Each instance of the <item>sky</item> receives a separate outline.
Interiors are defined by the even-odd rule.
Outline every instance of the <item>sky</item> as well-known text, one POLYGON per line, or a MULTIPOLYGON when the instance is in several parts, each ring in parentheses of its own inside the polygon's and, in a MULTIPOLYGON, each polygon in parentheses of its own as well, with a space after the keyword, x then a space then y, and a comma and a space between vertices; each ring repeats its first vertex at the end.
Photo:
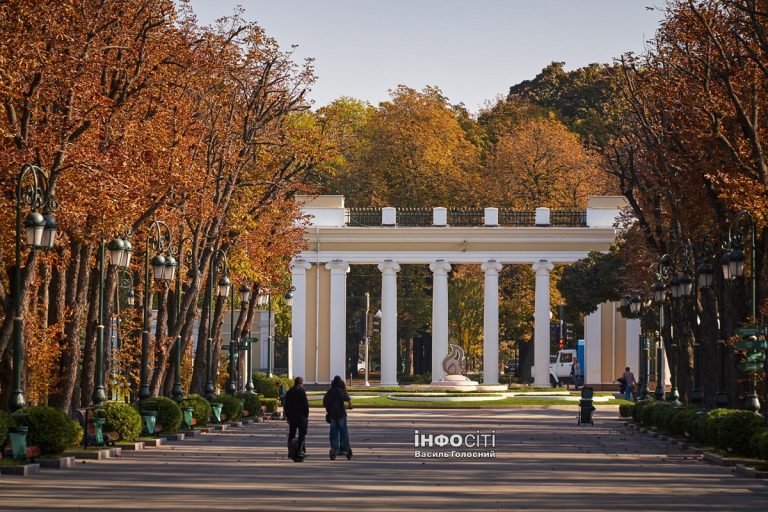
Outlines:
POLYGON ((640 53, 662 19, 662 13, 645 7, 662 5, 664 0, 191 0, 192 5, 201 23, 208 24, 220 17, 231 14, 239 4, 245 9, 245 18, 256 22, 285 49, 296 44, 295 60, 313 57, 317 80, 309 97, 320 107, 343 95, 367 101, 374 105, 389 98, 389 91, 401 84, 420 90, 427 85, 437 85, 452 103, 462 103, 474 113, 491 101, 506 94, 510 86, 536 76, 541 69, 553 61, 564 61, 568 70, 597 62, 606 63, 626 52, 640 53))

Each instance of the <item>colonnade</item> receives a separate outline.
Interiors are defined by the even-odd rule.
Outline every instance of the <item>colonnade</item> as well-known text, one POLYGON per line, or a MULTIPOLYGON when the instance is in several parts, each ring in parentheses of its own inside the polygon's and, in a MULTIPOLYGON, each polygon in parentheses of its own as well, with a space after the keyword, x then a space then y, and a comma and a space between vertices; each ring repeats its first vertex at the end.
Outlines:
MULTIPOLYGON (((292 263, 292 284, 295 290, 292 311, 292 371, 293 375, 310 376, 309 382, 327 383, 336 375, 345 376, 346 346, 346 276, 350 267, 346 261, 335 259, 325 262, 311 262, 297 257, 292 263), (312 271, 317 283, 308 282, 307 273, 312 271)), ((400 269, 399 262, 386 258, 377 265, 382 277, 381 317, 381 386, 397 386, 397 326, 398 316, 397 293, 397 274, 400 269)), ((484 272, 484 304, 483 383, 497 385, 499 372, 499 296, 498 277, 503 264, 493 259, 478 262, 484 272)), ((433 276, 432 325, 432 381, 439 381, 443 376, 442 361, 448 352, 448 275, 452 268, 448 260, 436 259, 429 266, 433 276)), ((550 299, 549 274, 554 266, 550 261, 543 259, 532 264, 535 272, 535 312, 534 359, 537 368, 549 368, 549 343, 550 299)), ((549 386, 548 371, 537 371, 535 377, 535 386, 549 386)))

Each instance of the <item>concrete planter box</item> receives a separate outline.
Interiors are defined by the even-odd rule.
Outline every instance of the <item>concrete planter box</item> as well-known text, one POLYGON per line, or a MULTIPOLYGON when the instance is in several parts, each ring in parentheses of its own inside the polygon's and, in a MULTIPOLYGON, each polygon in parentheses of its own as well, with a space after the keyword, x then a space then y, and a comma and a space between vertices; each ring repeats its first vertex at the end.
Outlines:
POLYGON ((169 435, 167 438, 168 441, 182 441, 186 438, 184 433, 177 433, 175 434, 169 435))
POLYGON ((746 476, 761 479, 768 479, 768 471, 764 471, 758 470, 748 466, 741 464, 736 464, 735 468, 737 472, 746 476))
POLYGON ((31 463, 29 464, 23 464, 12 466, 4 466, 0 467, 0 474, 8 475, 25 476, 37 475, 40 471, 40 463, 31 463))
POLYGON ((206 433, 208 429, 194 429, 192 430, 184 431, 183 433, 185 437, 197 437, 201 435, 202 433, 206 433))
POLYGON ((249 425, 254 423, 254 420, 250 419, 246 419, 242 421, 243 426, 244 425, 249 425))
POLYGON ((225 431, 229 429, 231 427, 227 424, 222 424, 220 425, 216 425, 212 426, 212 430, 215 431, 225 431))
POLYGON ((243 426, 243 422, 239 421, 235 422, 233 422, 229 423, 230 426, 234 428, 238 428, 243 426))
POLYGON ((736 466, 740 464, 743 465, 753 463, 753 461, 746 459, 724 457, 715 453, 709 452, 704 452, 703 459, 714 464, 728 467, 732 467, 736 466))
POLYGON ((51 459, 38 459, 38 462, 41 468, 52 469, 57 469, 59 470, 73 468, 75 465, 75 457, 71 456, 67 456, 51 459))
POLYGON ((154 438, 156 439, 147 440, 143 441, 145 449, 146 448, 148 448, 159 447, 165 443, 166 439, 164 438, 154 438))
POLYGON ((104 448, 106 449, 93 450, 71 451, 67 451, 63 453, 63 456, 69 456, 74 457, 81 460, 106 460, 112 456, 112 449, 104 448))
POLYGON ((130 443, 120 444, 120 448, 127 451, 139 451, 144 449, 144 442, 132 442, 130 443))

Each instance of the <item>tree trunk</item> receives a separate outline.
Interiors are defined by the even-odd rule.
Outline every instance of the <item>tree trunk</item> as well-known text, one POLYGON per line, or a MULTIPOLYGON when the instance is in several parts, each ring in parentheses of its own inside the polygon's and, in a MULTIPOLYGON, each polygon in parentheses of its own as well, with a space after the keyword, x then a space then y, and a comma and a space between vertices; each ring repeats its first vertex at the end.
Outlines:
POLYGON ((95 355, 97 325, 99 321, 98 314, 99 272, 98 268, 90 274, 88 294, 88 305, 86 325, 85 341, 83 345, 82 364, 82 373, 80 383, 80 407, 87 407, 91 402, 94 378, 96 353, 95 355))
MULTIPOLYGON (((202 394, 204 385, 207 380, 206 367, 208 328, 210 315, 210 311, 208 307, 203 307, 200 317, 197 345, 194 356, 193 373, 190 388, 191 393, 202 394)), ((206 286, 203 299, 203 304, 208 304, 209 298, 209 291, 206 286)))
POLYGON ((74 390, 76 385, 81 351, 80 332, 81 321, 85 309, 90 271, 89 262, 91 247, 74 241, 71 248, 71 257, 67 272, 67 289, 65 295, 65 308, 66 306, 64 334, 59 340, 62 347, 62 356, 60 362, 60 390, 51 396, 50 403, 55 406, 67 411, 71 409, 74 390))
POLYGON ((157 396, 160 390, 160 386, 167 371, 168 358, 173 338, 168 337, 168 325, 170 301, 169 300, 169 287, 164 286, 160 295, 158 302, 158 312, 155 337, 154 353, 155 357, 154 370, 151 377, 150 390, 152 396, 157 396))

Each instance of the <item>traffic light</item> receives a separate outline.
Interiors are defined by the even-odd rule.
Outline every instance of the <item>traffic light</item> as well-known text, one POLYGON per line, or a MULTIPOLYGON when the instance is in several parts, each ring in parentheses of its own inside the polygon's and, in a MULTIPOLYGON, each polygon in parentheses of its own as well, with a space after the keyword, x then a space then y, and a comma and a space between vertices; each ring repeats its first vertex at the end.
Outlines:
POLYGON ((374 314, 372 316, 372 323, 371 321, 372 328, 372 333, 376 333, 380 332, 381 328, 381 319, 382 315, 381 310, 379 310, 374 314))
POLYGON ((574 332, 574 325, 570 323, 566 323, 565 325, 566 327, 565 338, 568 342, 572 342, 575 341, 574 332))

